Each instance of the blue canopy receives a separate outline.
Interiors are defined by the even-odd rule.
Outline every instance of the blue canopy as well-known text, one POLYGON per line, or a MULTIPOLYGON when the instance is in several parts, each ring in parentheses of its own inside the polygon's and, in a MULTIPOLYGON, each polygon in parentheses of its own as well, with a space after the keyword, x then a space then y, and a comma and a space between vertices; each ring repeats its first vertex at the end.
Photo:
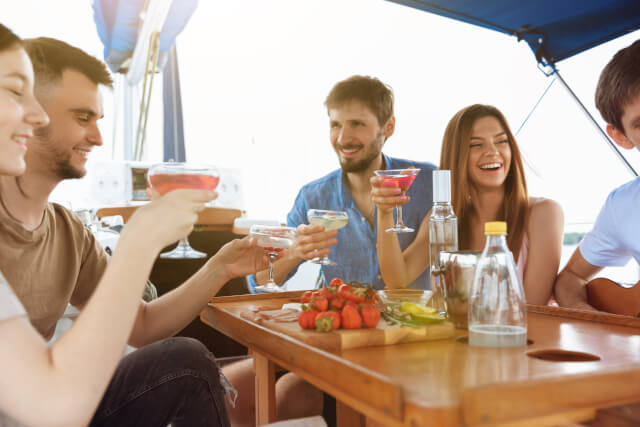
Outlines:
POLYGON ((527 42, 533 51, 539 63, 550 65, 586 50, 640 28, 640 0, 427 0, 387 0, 397 3, 511 35, 527 42))
MULTIPOLYGON (((177 36, 184 28, 197 7, 198 0, 172 0, 168 14, 160 33, 158 66, 160 70, 168 63, 163 76, 163 90, 164 128, 163 138, 164 152, 164 160, 186 161, 184 138, 184 130, 179 75, 175 42, 177 36)), ((148 0, 93 0, 94 18, 99 36, 104 46, 104 53, 105 61, 113 72, 121 71, 123 63, 132 56, 137 42, 140 26, 141 14, 148 0)))
MULTIPOLYGON (((104 60, 113 72, 118 72, 123 62, 131 56, 136 44, 140 22, 140 15, 145 5, 146 0, 93 0, 94 18, 99 36, 104 46, 104 60)), ((162 69, 177 36, 183 29, 197 7, 198 0, 180 0, 172 2, 168 15, 161 32, 159 46, 160 54, 159 65, 162 69)))

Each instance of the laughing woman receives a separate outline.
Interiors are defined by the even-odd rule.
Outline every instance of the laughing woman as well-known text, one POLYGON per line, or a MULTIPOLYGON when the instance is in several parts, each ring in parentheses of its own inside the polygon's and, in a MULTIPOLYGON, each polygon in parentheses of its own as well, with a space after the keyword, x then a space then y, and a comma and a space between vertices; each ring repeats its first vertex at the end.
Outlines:
MULTIPOLYGON (((550 300, 560 261, 564 218, 561 207, 554 200, 529 197, 520 153, 514 137, 502 113, 493 106, 475 104, 460 110, 449 122, 444 135, 441 152, 440 169, 450 170, 452 178, 452 205, 458 218, 459 230, 459 249, 464 250, 482 250, 484 246, 484 223, 491 221, 506 221, 508 225, 508 245, 516 260, 528 303, 545 305, 550 300)), ((407 203, 409 198, 400 194, 400 189, 382 187, 380 178, 374 176, 371 180, 372 188, 372 198, 378 209, 378 254, 382 276, 388 288, 403 287, 410 283, 428 267, 429 215, 424 218, 415 241, 402 253, 395 233, 383 232, 393 224, 393 206, 407 203)))

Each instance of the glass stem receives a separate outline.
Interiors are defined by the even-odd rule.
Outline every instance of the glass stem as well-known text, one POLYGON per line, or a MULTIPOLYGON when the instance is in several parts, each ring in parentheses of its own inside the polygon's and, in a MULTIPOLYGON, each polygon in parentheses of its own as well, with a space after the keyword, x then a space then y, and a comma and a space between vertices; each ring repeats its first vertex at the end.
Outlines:
POLYGON ((189 238, 185 237, 181 239, 180 240, 178 244, 179 247, 189 247, 189 244, 188 239, 189 238))
POLYGON ((402 205, 396 205, 396 227, 403 227, 404 225, 402 218, 402 205))
POLYGON ((271 283, 275 283, 274 279, 273 268, 273 260, 271 255, 269 255, 269 282, 271 283))

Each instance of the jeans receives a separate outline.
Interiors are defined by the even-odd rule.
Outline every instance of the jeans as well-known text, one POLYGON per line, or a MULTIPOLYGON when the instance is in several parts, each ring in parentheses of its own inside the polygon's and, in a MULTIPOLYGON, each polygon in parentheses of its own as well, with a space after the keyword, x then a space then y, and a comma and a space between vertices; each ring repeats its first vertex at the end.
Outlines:
POLYGON ((229 421, 224 400, 224 390, 220 381, 220 372, 213 356, 203 344, 192 338, 176 337, 163 340, 143 347, 126 356, 119 364, 100 404, 91 422, 91 426, 164 426, 181 427, 214 426, 229 427, 229 421))

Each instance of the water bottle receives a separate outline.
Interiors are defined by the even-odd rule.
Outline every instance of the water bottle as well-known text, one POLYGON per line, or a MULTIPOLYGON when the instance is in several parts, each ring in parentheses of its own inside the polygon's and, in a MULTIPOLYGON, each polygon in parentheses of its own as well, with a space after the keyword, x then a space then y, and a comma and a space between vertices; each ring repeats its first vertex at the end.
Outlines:
POLYGON ((443 271, 440 261, 440 251, 458 251, 458 226, 456 217, 451 204, 451 182, 449 170, 435 170, 433 174, 433 205, 429 222, 430 287, 433 292, 432 305, 438 313, 446 315, 447 311, 446 306, 445 289, 443 285, 441 276, 443 271))
POLYGON ((527 342, 527 328, 526 305, 523 287, 517 271, 513 256, 507 245, 506 237, 507 231, 507 222, 487 222, 485 226, 486 244, 477 265, 471 290, 468 316, 469 344, 474 346, 493 347, 510 347, 525 346, 527 342))

